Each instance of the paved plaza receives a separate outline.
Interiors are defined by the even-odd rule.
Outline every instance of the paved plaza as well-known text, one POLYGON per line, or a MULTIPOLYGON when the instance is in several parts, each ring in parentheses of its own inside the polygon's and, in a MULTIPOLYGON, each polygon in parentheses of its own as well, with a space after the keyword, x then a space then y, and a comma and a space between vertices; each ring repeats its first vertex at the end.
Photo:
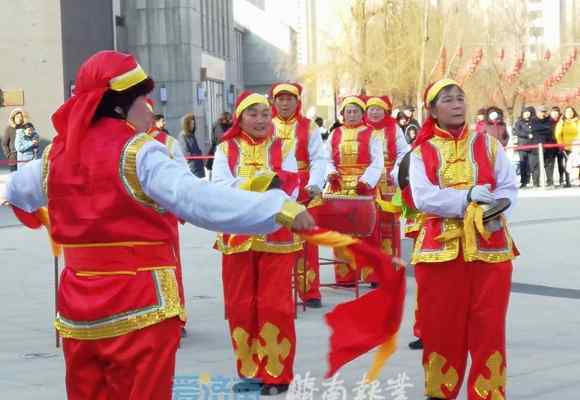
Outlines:
MULTIPOLYGON (((522 254, 515 264, 513 293, 511 299, 508 323, 508 399, 559 400, 577 400, 580 396, 580 270, 579 266, 580 188, 550 191, 530 190, 521 192, 519 205, 512 219, 512 233, 522 254)), ((29 231, 18 225, 6 207, 0 207, 0 263, 3 275, 0 284, 1 319, 0 338, 0 398, 24 400, 60 400, 65 398, 63 355, 55 346, 54 332, 51 326, 54 311, 53 268, 45 231, 29 231)), ((176 374, 181 377, 200 377, 202 382, 215 381, 220 376, 230 380, 235 374, 233 357, 223 310, 220 259, 219 254, 211 248, 214 234, 187 225, 181 228, 185 286, 189 316, 188 327, 189 336, 183 340, 177 359, 176 374)), ((335 305, 353 297, 351 292, 333 289, 323 289, 324 309, 299 312, 296 324, 298 344, 295 372, 303 377, 307 374, 316 380, 314 399, 324 399, 323 394, 329 383, 322 380, 325 371, 328 331, 323 322, 323 315, 335 305)), ((412 340, 411 328, 416 291, 415 282, 409 269, 405 319, 400 334, 400 348, 380 376, 383 399, 423 399, 421 353, 408 349, 407 343, 412 340), (396 397, 391 390, 401 378, 408 384, 404 389, 406 397, 396 397)), ((345 367, 338 376, 350 399, 355 399, 354 390, 371 361, 370 354, 345 367)), ((331 281, 331 269, 323 266, 323 281, 331 281)), ((230 394, 216 398, 235 398, 230 394)))

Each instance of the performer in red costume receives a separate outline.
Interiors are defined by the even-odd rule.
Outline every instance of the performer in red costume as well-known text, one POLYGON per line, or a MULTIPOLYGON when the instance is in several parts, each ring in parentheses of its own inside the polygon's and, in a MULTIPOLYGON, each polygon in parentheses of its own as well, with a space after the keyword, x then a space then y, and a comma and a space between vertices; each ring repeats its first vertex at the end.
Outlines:
MULTIPOLYGON (((351 197, 364 196, 371 199, 377 195, 377 186, 384 170, 383 142, 380 134, 372 128, 366 125, 363 120, 366 103, 358 96, 349 96, 344 99, 340 108, 344 121, 344 125, 335 129, 329 139, 330 146, 328 183, 327 188, 327 193, 351 197)), ((374 273, 374 268, 370 265, 362 267, 360 273, 347 264, 341 262, 335 266, 335 274, 337 284, 348 286, 352 285, 360 278, 364 281, 375 285, 378 281, 374 273)), ((378 237, 375 233, 372 237, 363 239, 378 246, 378 237)))
MULTIPOLYGON (((234 391, 248 391, 260 389, 263 395, 273 395, 287 391, 289 385, 293 378, 293 365, 296 346, 296 338, 294 326, 294 304, 292 296, 292 272, 302 247, 301 241, 286 227, 271 234, 252 236, 244 235, 220 234, 215 247, 223 253, 223 278, 226 309, 239 376, 253 381, 244 381, 234 386, 234 391)), ((274 135, 268 100, 262 95, 245 92, 237 98, 234 124, 224 136, 215 153, 212 181, 230 186, 257 191, 267 190, 276 174, 281 186, 289 195, 298 193, 299 183, 295 153, 284 148, 284 142, 274 135)))
POLYGON ((58 134, 39 160, 33 161, 12 175, 7 186, 7 198, 22 221, 32 227, 39 226, 34 221, 39 209, 47 204, 51 223, 50 230, 52 238, 63 246, 66 266, 62 273, 57 302, 58 312, 55 325, 64 340, 67 394, 69 400, 131 399, 170 399, 179 334, 185 317, 177 279, 179 261, 174 248, 177 226, 175 217, 207 229, 237 233, 265 233, 279 230, 279 221, 297 230, 313 228, 314 223, 308 213, 279 189, 262 194, 250 193, 208 183, 194 177, 186 166, 170 157, 167 148, 145 133, 151 125, 152 115, 145 96, 153 90, 154 83, 131 55, 104 50, 92 56, 81 66, 75 84, 75 94, 60 107, 52 117, 58 134))
POLYGON ((483 223, 483 203, 495 207, 497 199, 510 199, 513 208, 516 200, 517 189, 514 172, 501 144, 494 137, 470 131, 466 123, 466 106, 465 93, 458 83, 448 78, 429 86, 425 95, 425 105, 431 114, 419 136, 418 146, 411 155, 409 177, 413 203, 424 215, 412 258, 419 286, 418 299, 424 351, 423 356, 426 384, 426 395, 430 399, 456 399, 462 385, 468 354, 472 360, 466 391, 469 400, 505 399, 506 361, 505 326, 511 283, 512 261, 518 254, 506 226, 506 217, 502 215, 483 223))
MULTIPOLYGON (((325 182, 327 163, 322 137, 318 134, 316 125, 302 115, 302 87, 296 83, 277 83, 272 86, 271 93, 273 100, 272 114, 276 137, 281 138, 285 152, 293 152, 298 165, 298 172, 300 176, 300 190, 298 201, 304 205, 316 196, 321 194, 321 190, 325 182)), ((319 256, 318 247, 305 243, 303 252, 298 262, 299 290, 299 295, 308 307, 319 309, 322 305, 321 301, 319 268, 319 256)))
MULTIPOLYGON (((395 194, 397 187, 397 183, 398 166, 403 157, 410 149, 402 131, 398 126, 395 119, 389 115, 389 111, 392 107, 391 101, 387 96, 377 97, 376 96, 367 98, 365 120, 366 124, 379 131, 383 138, 384 148, 384 171, 378 186, 381 199, 386 202, 390 202, 395 194)), ((401 252, 400 245, 400 214, 397 212, 388 212, 383 210, 379 212, 379 221, 377 227, 379 233, 382 249, 393 256, 400 257, 401 252)))

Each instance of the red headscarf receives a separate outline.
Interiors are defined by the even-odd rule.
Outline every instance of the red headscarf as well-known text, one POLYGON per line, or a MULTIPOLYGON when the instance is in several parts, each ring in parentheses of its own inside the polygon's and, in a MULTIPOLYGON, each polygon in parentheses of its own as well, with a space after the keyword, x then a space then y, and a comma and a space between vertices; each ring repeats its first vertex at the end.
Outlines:
POLYGON ((69 166, 79 162, 80 146, 83 136, 90 126, 96 111, 105 93, 110 90, 120 93, 148 79, 148 77, 132 55, 113 51, 101 51, 92 56, 81 65, 75 83, 74 93, 52 116, 53 125, 58 133, 53 142, 53 149, 50 156, 51 160, 63 151, 69 166))
POLYGON ((274 99, 280 94, 287 93, 293 95, 297 98, 298 102, 294 116, 294 117, 300 124, 309 120, 302 114, 302 104, 301 97, 303 92, 303 88, 300 84, 296 83, 276 83, 271 86, 269 96, 273 99, 272 106, 272 118, 278 116, 278 111, 275 105, 274 99))
POLYGON ((234 116, 233 117, 233 124, 223 136, 222 135, 221 142, 223 142, 237 137, 242 134, 242 130, 240 125, 241 121, 241 117, 244 111, 248 108, 254 105, 259 104, 263 104, 269 106, 269 102, 265 96, 247 91, 243 91, 236 99, 234 116))
POLYGON ((388 96, 371 96, 366 98, 366 110, 364 118, 365 123, 375 129, 383 129, 387 127, 391 129, 396 126, 396 121, 389 113, 392 108, 392 102, 388 96), (385 116, 382 121, 375 122, 371 122, 368 116, 368 109, 373 106, 380 107, 385 110, 385 116))

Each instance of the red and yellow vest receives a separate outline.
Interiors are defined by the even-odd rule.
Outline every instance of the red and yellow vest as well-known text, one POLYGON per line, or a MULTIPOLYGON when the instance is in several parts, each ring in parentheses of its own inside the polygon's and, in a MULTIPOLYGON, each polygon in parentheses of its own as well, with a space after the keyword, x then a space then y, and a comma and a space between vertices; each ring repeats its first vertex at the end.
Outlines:
POLYGON ((166 319, 178 316, 185 321, 185 314, 177 280, 179 264, 174 242, 177 235, 176 217, 167 213, 143 192, 137 176, 137 155, 143 146, 154 139, 146 134, 138 134, 123 120, 103 118, 84 133, 87 151, 83 152, 79 165, 85 179, 65 178, 58 172, 65 168, 63 156, 57 155, 49 161, 50 146, 43 155, 43 187, 47 196, 52 238, 63 246, 66 267, 63 272, 57 300, 58 310, 55 326, 63 337, 84 340, 93 340, 118 336, 156 324, 166 319))
MULTIPOLYGON (((491 184, 493 190, 496 185, 495 170, 494 168, 498 141, 484 134, 470 133, 466 128, 457 139, 447 132, 437 128, 434 137, 414 150, 423 160, 428 178, 433 184, 443 188, 468 189, 475 185, 491 184)), ((503 220, 503 229, 493 233, 487 242, 477 232, 475 254, 468 255, 465 251, 465 237, 460 237, 445 241, 441 240, 439 236, 448 232, 463 228, 463 220, 458 218, 445 218, 435 215, 425 214, 419 234, 416 241, 412 263, 434 263, 455 260, 459 255, 461 249, 465 261, 482 261, 492 263, 503 262, 515 258, 515 247, 503 220)))
POLYGON ((285 120, 277 116, 272 119, 275 129, 275 136, 282 141, 283 149, 283 154, 288 154, 291 149, 295 147, 295 155, 298 167, 298 173, 300 177, 300 192, 298 198, 299 203, 309 198, 304 190, 310 178, 310 168, 309 141, 310 136, 315 128, 309 119, 304 118, 299 121, 295 118, 289 120, 285 120))
MULTIPOLYGON (((282 167, 282 162, 285 156, 283 142, 273 136, 262 141, 255 141, 243 132, 241 137, 234 138, 221 143, 220 148, 227 157, 229 167, 233 176, 250 179, 260 173, 281 171, 282 167)), ((291 253, 301 250, 303 244, 288 228, 282 228, 268 235, 241 235, 224 233, 219 234, 214 247, 224 254, 232 254, 250 251, 277 253, 291 253)))
POLYGON ((335 194, 356 196, 356 187, 359 179, 371 163, 370 142, 373 135, 373 129, 365 125, 354 128, 348 128, 344 126, 334 129, 331 139, 331 154, 335 167, 341 178, 342 182, 342 188, 340 192, 335 194))

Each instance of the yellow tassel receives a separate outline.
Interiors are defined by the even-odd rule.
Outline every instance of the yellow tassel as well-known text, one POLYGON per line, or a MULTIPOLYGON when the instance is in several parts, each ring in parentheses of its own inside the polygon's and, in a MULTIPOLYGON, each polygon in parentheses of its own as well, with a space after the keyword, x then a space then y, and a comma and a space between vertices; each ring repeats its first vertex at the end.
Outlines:
POLYGON ((389 201, 385 201, 377 198, 376 202, 379 206, 383 212, 391 213, 395 214, 397 213, 401 213, 402 208, 398 206, 389 201))
POLYGON ((397 343, 398 335, 395 335, 380 346, 375 356, 366 378, 367 383, 370 383, 377 379, 382 369, 388 360, 394 353, 397 347, 397 343))

